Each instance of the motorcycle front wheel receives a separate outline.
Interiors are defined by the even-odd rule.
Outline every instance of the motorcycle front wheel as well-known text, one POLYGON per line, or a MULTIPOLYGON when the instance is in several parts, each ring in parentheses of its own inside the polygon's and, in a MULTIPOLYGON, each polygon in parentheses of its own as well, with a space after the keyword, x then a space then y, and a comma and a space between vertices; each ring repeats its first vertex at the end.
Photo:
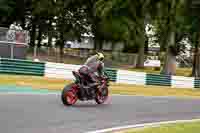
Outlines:
POLYGON ((107 87, 106 87, 101 90, 103 91, 97 91, 95 100, 97 104, 102 104, 107 100, 109 92, 107 87))

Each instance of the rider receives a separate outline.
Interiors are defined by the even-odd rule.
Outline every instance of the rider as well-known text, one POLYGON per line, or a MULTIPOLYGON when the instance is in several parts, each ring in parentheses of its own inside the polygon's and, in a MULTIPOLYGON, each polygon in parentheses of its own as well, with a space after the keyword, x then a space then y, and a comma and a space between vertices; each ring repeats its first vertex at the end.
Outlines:
POLYGON ((104 62, 103 64, 104 59, 104 55, 101 53, 96 53, 96 54, 88 58, 86 62, 84 63, 83 67, 80 68, 79 71, 82 75, 83 74, 89 76, 92 82, 89 86, 92 87, 96 86, 97 84, 98 86, 98 77, 100 77, 104 75, 103 71, 104 69, 104 62))

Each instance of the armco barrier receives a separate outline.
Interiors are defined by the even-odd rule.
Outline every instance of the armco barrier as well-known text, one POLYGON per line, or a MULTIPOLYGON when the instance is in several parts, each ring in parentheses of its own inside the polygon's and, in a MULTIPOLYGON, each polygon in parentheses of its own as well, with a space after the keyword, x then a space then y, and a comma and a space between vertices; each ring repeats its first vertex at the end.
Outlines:
POLYGON ((172 76, 172 81, 171 79, 172 84, 172 88, 194 88, 194 78, 192 77, 188 77, 176 76, 172 76))
POLYGON ((79 70, 77 69, 81 67, 78 65, 62 64, 58 63, 46 62, 45 67, 45 77, 56 78, 70 79, 74 79, 74 76, 72 75, 72 71, 77 70, 79 70))
POLYGON ((149 74, 147 74, 146 79, 146 85, 152 85, 167 86, 171 86, 171 76, 163 75, 149 74))
POLYGON ((117 83, 123 83, 127 84, 125 83, 132 84, 141 85, 145 85, 146 83, 145 84, 146 80, 146 73, 138 72, 132 72, 124 70, 118 70, 117 81, 117 83))
MULTIPOLYGON (((82 66, 80 65, 76 65, 66 64, 47 62, 44 63, 40 62, 35 62, 24 60, 10 59, 0 58, 0 73, 17 74, 29 75, 33 75, 49 77, 55 78, 70 79, 74 79, 74 75, 73 77, 72 72, 73 70, 77 70, 82 66)), ((107 68, 106 69, 106 73, 107 71, 108 75, 113 82, 128 84, 143 85, 154 85, 165 86, 169 86, 173 88, 200 88, 200 79, 196 79, 191 77, 171 76, 161 75, 152 74, 148 74, 141 72, 135 72, 123 70, 118 70, 107 68)))
POLYGON ((11 59, 1 58, 0 61, 0 73, 15 74, 31 75, 44 76, 45 63, 38 62, 34 62, 25 60, 11 59))
MULTIPOLYGON (((58 78, 70 79, 74 79, 74 76, 72 75, 72 71, 76 71, 82 66, 80 65, 64 64, 57 63, 47 62, 45 65, 45 77, 58 78)), ((105 69, 107 70, 105 70, 111 80, 115 82, 116 80, 117 74, 117 70, 112 69, 108 68, 105 69)))
POLYGON ((111 81, 116 82, 117 80, 117 70, 108 68, 105 69, 105 70, 108 75, 108 77, 109 77, 111 81))
POLYGON ((199 78, 195 78, 194 83, 194 88, 200 88, 200 79, 199 78))

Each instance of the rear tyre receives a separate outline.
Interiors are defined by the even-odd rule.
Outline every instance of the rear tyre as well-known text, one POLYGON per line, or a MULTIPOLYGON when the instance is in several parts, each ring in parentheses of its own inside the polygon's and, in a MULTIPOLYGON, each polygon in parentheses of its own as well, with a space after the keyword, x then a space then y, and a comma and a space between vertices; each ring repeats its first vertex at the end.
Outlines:
POLYGON ((70 84, 64 87, 64 88, 61 95, 61 99, 63 104, 67 106, 70 106, 76 103, 78 99, 77 92, 77 88, 76 84, 72 83, 73 84, 70 84))
POLYGON ((102 104, 107 100, 109 92, 107 87, 103 89, 101 93, 100 91, 97 92, 95 100, 97 104, 102 104))

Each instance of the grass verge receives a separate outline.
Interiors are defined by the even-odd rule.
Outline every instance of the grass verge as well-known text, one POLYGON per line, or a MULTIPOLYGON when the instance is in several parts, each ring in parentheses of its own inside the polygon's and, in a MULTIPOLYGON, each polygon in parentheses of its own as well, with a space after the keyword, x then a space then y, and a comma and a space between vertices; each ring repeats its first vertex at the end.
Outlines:
POLYGON ((115 132, 118 133, 199 133, 200 129, 200 121, 198 122, 185 123, 177 124, 169 124, 165 126, 155 127, 150 128, 138 129, 134 129, 121 132, 115 132))
MULTIPOLYGON (((113 94, 118 94, 133 95, 152 96, 170 96, 183 97, 187 97, 200 98, 200 90, 196 89, 197 90, 185 88, 186 89, 179 89, 167 87, 157 86, 141 86, 122 84, 110 83, 110 92, 113 94)), ((0 85, 11 85, 24 86, 31 87, 37 89, 41 89, 58 90, 58 91, 62 90, 64 86, 72 82, 73 81, 68 80, 58 79, 53 78, 49 78, 34 76, 14 75, 4 75, 0 74, 0 85)))

